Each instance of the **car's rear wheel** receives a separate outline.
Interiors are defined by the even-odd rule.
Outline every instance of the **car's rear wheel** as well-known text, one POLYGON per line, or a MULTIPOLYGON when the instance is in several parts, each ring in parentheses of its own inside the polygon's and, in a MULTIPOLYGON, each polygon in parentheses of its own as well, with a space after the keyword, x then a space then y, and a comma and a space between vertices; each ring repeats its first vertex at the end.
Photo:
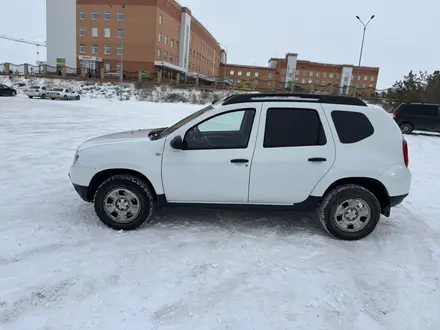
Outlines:
POLYGON ((67 95, 64 95, 63 100, 68 100, 68 99, 67 95))
POLYGON ((12 91, 11 95, 14 96, 16 96, 17 92, 16 94, 16 91, 12 91))
POLYGON ((101 221, 107 226, 116 230, 132 230, 151 220, 155 206, 155 201, 153 191, 149 184, 137 177, 126 174, 112 176, 104 181, 98 188, 95 194, 94 201, 95 211, 101 221))
POLYGON ((55 100, 55 98, 50 98, 53 100, 55 100))
POLYGON ((368 190, 361 186, 353 184, 347 184, 336 187, 326 194, 321 203, 318 210, 318 216, 325 230, 336 238, 346 240, 359 240, 371 234, 376 227, 381 215, 381 207, 376 197, 368 190))
POLYGON ((403 134, 409 134, 413 131, 414 127, 412 124, 408 123, 401 123, 400 126, 400 128, 403 134))
POLYGON ((44 95, 43 93, 41 96, 42 99, 45 99, 46 97, 45 93, 44 95))
POLYGON ((31 99, 34 97, 32 96, 27 96, 31 99))
POLYGON ((76 97, 76 100, 80 100, 80 96, 78 94, 76 97))

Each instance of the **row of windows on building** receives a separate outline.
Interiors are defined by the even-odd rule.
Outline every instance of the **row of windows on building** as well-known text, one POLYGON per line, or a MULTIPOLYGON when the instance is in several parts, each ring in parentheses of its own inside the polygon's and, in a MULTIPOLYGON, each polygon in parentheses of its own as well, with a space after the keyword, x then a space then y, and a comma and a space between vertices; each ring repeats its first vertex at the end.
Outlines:
MULTIPOLYGON (((123 10, 117 12, 117 17, 118 21, 124 21, 125 17, 125 14, 123 10)), ((91 15, 92 20, 96 20, 95 21, 99 20, 99 12, 96 10, 92 10, 91 15)), ((108 21, 111 20, 112 13, 109 11, 104 11, 104 20, 108 21)), ((79 19, 81 20, 85 20, 86 18, 86 11, 84 10, 80 10, 79 13, 79 19)))
MULTIPOLYGON (((103 50, 103 54, 106 55, 111 55, 111 46, 107 45, 104 45, 103 50)), ((99 46, 97 45, 92 45, 91 48, 91 53, 94 54, 99 54, 99 46)), ((86 45, 82 44, 80 44, 79 48, 79 52, 83 54, 87 53, 86 45)), ((117 55, 123 55, 123 46, 117 46, 117 55)))
MULTIPOLYGON (((234 70, 230 70, 229 74, 232 76, 236 75, 234 70)), ((252 73, 250 72, 246 72, 246 77, 251 77, 252 75, 252 73)), ((243 72, 241 71, 237 71, 237 75, 240 76, 244 75, 243 74, 243 72)), ((267 76, 270 80, 273 76, 272 73, 268 73, 267 76)), ((254 72, 254 77, 259 77, 259 72, 254 72)))
MULTIPOLYGON (((296 70, 296 75, 297 77, 301 75, 303 77, 309 76, 310 77, 321 77, 321 73, 323 78, 327 78, 332 79, 337 78, 335 79, 340 79, 340 74, 338 73, 331 73, 315 71, 302 71, 296 70)), ((373 81, 375 80, 375 76, 369 76, 365 75, 363 78, 364 81, 369 81, 367 80, 373 81)), ((361 76, 358 76, 357 79, 359 81, 361 80, 361 76)), ((351 80, 355 79, 352 75, 351 80)), ((285 74, 285 69, 284 72, 285 74)))
MULTIPOLYGON (((111 38, 111 29, 109 28, 104 28, 103 31, 103 37, 106 38, 111 38)), ((97 28, 92 28, 91 31, 92 32, 91 35, 93 38, 98 38, 99 36, 99 29, 97 28)), ((124 29, 122 28, 117 28, 117 37, 120 38, 124 38, 124 29)), ((82 27, 80 27, 79 30, 79 36, 81 37, 85 37, 86 35, 86 28, 82 27)))
MULTIPOLYGON (((176 65, 179 65, 179 58, 170 54, 166 51, 161 51, 163 50, 159 49, 157 51, 157 59, 162 61, 166 61, 168 63, 176 65)), ((204 75, 211 76, 213 75, 213 71, 210 70, 199 66, 191 62, 189 62, 189 71, 192 72, 196 72, 204 75)))
MULTIPOLYGON (((329 84, 332 84, 332 81, 328 81, 324 80, 320 81, 321 80, 315 80, 314 84, 319 85, 325 86, 329 84)), ((307 81, 307 80, 303 78, 304 79, 299 80, 299 78, 295 78, 295 82, 303 84, 311 84, 314 82, 311 79, 307 81)), ((369 88, 373 88, 375 86, 372 84, 362 84, 362 88, 367 88, 367 85, 369 88)), ((361 85, 357 84, 357 88, 361 88, 359 86, 361 85)), ((339 83, 338 81, 337 83, 339 83)))

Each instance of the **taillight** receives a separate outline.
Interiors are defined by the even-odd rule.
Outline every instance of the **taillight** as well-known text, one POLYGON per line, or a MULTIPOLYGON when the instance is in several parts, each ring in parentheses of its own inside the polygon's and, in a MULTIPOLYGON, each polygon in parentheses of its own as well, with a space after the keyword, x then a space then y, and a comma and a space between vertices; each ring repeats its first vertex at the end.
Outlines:
POLYGON ((397 111, 394 111, 393 114, 393 118, 396 118, 397 116, 397 111))
POLYGON ((409 163, 409 162, 408 145, 406 140, 404 138, 402 144, 402 145, 404 161, 406 167, 408 167, 409 163))

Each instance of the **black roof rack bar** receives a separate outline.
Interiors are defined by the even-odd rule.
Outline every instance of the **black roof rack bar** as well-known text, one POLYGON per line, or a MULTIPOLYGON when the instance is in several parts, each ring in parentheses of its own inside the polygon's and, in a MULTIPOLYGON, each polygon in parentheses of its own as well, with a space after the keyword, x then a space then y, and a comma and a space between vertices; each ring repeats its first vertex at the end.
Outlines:
POLYGON ((345 96, 323 95, 318 94, 302 93, 248 93, 244 94, 238 94, 231 96, 224 100, 223 105, 258 102, 266 101, 293 102, 325 103, 330 104, 352 105, 363 106, 368 106, 365 102, 360 99, 356 97, 345 96))

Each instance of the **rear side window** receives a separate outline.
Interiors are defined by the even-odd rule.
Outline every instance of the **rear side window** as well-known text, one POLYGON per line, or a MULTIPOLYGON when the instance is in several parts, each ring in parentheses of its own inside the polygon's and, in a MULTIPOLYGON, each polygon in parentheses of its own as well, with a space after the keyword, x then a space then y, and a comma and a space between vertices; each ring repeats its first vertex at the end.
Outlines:
POLYGON ((433 105, 411 104, 410 105, 406 105, 402 106, 402 108, 398 110, 398 115, 407 115, 411 116, 413 115, 431 117, 437 117, 439 112, 438 107, 438 106, 433 105))
POLYGON ((340 142, 344 144, 356 143, 373 135, 374 129, 370 121, 366 115, 362 113, 358 112, 344 111, 336 111, 331 111, 331 116, 335 126, 340 142))
POLYGON ((326 137, 317 111, 313 109, 287 108, 269 108, 267 111, 265 131, 263 146, 264 148, 293 147, 324 145, 327 143, 326 137))

